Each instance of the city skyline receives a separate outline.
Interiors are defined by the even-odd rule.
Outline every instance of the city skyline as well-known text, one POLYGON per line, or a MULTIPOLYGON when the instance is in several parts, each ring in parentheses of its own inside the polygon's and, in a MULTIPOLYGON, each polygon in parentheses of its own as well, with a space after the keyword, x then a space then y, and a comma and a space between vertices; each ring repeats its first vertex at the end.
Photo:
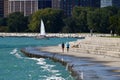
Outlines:
POLYGON ((4 0, 0 0, 0 17, 3 17, 4 15, 4 0))
POLYGON ((4 15, 5 17, 9 15, 10 13, 17 12, 23 12, 25 17, 26 16, 27 16, 37 11, 38 9, 38 0, 7 0, 9 1, 5 0, 7 1, 3 3, 6 3, 4 4, 9 3, 6 5, 8 6, 4 8, 4 11, 6 11, 6 14, 4 15))
POLYGON ((35 12, 40 9, 49 8, 57 9, 61 9, 63 10, 65 15, 67 16, 71 16, 71 14, 73 7, 77 6, 84 7, 96 7, 101 8, 99 7, 115 6, 120 7, 120 0, 0 0, 0 17, 7 17, 10 13, 17 12, 23 12, 24 14, 24 16, 29 16, 29 15, 34 13, 35 12))

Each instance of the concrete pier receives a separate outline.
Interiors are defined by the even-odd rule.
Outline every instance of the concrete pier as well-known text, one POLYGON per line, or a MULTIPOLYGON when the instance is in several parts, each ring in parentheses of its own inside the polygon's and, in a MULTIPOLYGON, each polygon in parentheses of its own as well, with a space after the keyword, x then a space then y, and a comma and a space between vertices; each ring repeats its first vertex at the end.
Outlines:
MULTIPOLYGON (((49 37, 79 37, 77 38, 82 37, 89 37, 92 35, 88 33, 47 33, 46 36, 49 37)), ((3 37, 35 37, 41 35, 38 33, 0 33, 0 36, 3 37)), ((93 34, 94 37, 105 36, 112 36, 109 34, 93 34)))
POLYGON ((27 48, 21 49, 21 52, 25 54, 26 56, 30 57, 43 58, 49 58, 55 61, 55 62, 59 62, 63 65, 66 66, 66 70, 69 70, 70 71, 72 76, 74 76, 76 80, 82 80, 81 75, 81 73, 77 72, 77 70, 75 71, 74 69, 73 71, 73 66, 74 65, 70 64, 69 63, 70 60, 66 59, 68 58, 68 56, 54 53, 50 53, 44 52, 39 51, 39 49, 31 47, 29 47, 27 48), (63 59, 64 59, 64 60, 63 61, 63 59))

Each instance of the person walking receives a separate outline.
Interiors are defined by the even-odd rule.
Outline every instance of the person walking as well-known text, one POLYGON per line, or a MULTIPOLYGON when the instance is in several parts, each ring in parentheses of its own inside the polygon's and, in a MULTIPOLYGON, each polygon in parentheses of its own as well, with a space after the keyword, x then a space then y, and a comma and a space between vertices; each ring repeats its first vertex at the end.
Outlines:
POLYGON ((67 52, 69 52, 69 49, 70 45, 68 41, 66 44, 67 52))
POLYGON ((62 52, 64 52, 64 46, 65 46, 63 42, 61 46, 62 48, 62 52))

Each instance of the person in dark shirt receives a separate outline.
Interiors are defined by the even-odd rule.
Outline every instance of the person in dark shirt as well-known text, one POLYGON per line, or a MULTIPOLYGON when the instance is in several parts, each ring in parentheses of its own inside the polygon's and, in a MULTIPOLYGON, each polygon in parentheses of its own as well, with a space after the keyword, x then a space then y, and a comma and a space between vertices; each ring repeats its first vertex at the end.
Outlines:
POLYGON ((64 46, 65 46, 63 42, 61 46, 62 46, 62 52, 64 52, 64 46))

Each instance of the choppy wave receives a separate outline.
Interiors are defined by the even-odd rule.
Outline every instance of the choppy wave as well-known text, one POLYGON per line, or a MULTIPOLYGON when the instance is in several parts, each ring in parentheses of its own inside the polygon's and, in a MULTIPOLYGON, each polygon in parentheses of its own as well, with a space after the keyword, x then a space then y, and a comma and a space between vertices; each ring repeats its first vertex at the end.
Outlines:
POLYGON ((10 54, 14 55, 18 58, 22 58, 22 57, 19 53, 17 48, 14 48, 10 53, 10 54))
POLYGON ((55 65, 48 64, 46 63, 44 58, 29 58, 37 61, 36 65, 37 64, 40 65, 41 68, 44 68, 42 69, 50 72, 55 73, 59 72, 59 70, 52 70, 53 67, 55 67, 55 65))
POLYGON ((12 54, 16 54, 18 50, 17 49, 16 47, 15 49, 14 49, 9 53, 12 54))
MULTIPOLYGON (((35 58, 31 58, 35 60, 30 60, 30 58, 25 56, 22 53, 21 55, 20 49, 29 46, 35 47, 38 46, 43 46, 56 45, 61 43, 61 41, 64 42, 68 41, 77 40, 75 39, 67 38, 69 39, 63 38, 51 38, 48 40, 47 41, 43 40, 37 40, 33 38, 19 37, 5 37, 0 39, 1 43, 0 44, 0 60, 1 58, 0 64, 1 62, 0 67, 1 69, 0 80, 10 80, 8 79, 15 80, 51 80, 49 79, 58 80, 63 80, 63 78, 66 78, 69 74, 68 72, 67 74, 64 67, 63 67, 59 64, 57 64, 47 59, 39 58, 40 59, 35 58), (54 43, 51 44, 51 41, 52 43, 54 39, 54 43), (9 43, 7 42, 12 41, 9 43), (42 44, 45 43, 44 45, 42 44), (66 72, 66 75, 63 74, 65 74, 66 72), (7 65, 4 65, 5 64, 7 65), (15 76, 16 75, 18 76, 15 76)), ((69 80, 71 80, 70 78, 69 80)))
POLYGON ((49 77, 45 80, 65 80, 65 79, 61 77, 52 76, 50 77, 49 77))
MULTIPOLYGON (((30 58, 26 57, 23 59, 29 59, 37 61, 36 64, 39 65, 40 65, 40 67, 44 70, 42 71, 46 71, 52 74, 51 76, 42 76, 40 77, 44 80, 71 80, 73 79, 69 76, 66 78, 65 79, 62 77, 60 76, 62 75, 59 71, 59 70, 52 69, 57 66, 50 64, 48 64, 45 60, 47 59, 41 58, 30 58)), ((9 53, 17 57, 18 58, 23 58, 20 54, 18 49, 16 48, 15 48, 9 53)), ((31 78, 32 75, 31 74, 27 75, 31 78)), ((40 80, 41 80, 41 79, 40 78, 40 80)))
POLYGON ((37 63, 35 64, 41 65, 45 65, 46 63, 44 58, 27 58, 30 59, 37 61, 37 63))
POLYGON ((66 78, 59 77, 52 75, 54 76, 48 77, 44 80, 74 80, 72 76, 71 75, 66 78))
POLYGON ((65 80, 65 79, 61 77, 57 77, 61 75, 59 72, 59 70, 52 69, 56 66, 51 64, 46 63, 44 58, 28 58, 30 59, 38 61, 35 63, 39 65, 40 65, 41 69, 42 67, 44 72, 45 71, 52 73, 52 75, 50 76, 44 76, 45 79, 43 80, 65 80))

